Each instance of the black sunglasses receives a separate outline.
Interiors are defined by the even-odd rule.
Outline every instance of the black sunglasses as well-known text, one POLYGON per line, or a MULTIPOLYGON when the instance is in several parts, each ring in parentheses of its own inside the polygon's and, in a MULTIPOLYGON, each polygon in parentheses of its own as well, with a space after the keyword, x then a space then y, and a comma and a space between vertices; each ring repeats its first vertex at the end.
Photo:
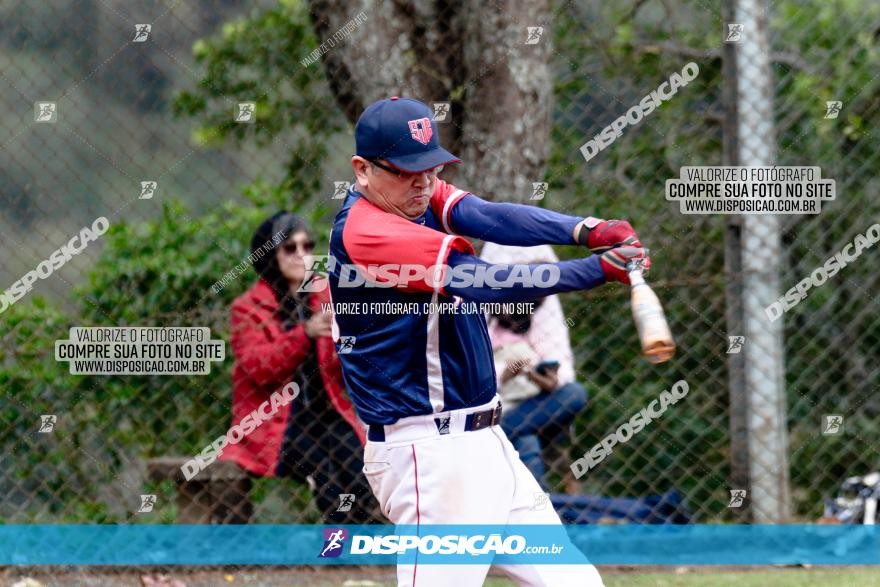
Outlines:
MULTIPOLYGON (((418 173, 412 173, 399 170, 384 164, 373 158, 368 158, 367 161, 380 168, 401 178, 410 178, 418 173)), ((437 175, 443 170, 444 166, 442 165, 428 170, 429 175, 437 175)))
POLYGON ((291 242, 286 242, 280 247, 283 252, 290 255, 295 254, 300 247, 302 248, 304 253, 309 253, 314 250, 316 245, 315 241, 311 240, 303 243, 291 242))

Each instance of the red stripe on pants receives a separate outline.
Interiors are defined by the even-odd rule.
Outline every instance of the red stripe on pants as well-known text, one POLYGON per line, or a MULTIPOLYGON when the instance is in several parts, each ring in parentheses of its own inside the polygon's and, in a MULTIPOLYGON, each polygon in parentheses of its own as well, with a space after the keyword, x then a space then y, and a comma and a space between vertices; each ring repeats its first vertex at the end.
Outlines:
MULTIPOLYGON (((415 484, 416 500, 417 526, 417 535, 421 536, 419 530, 420 524, 419 494, 418 481, 418 471, 416 453, 414 444, 411 445, 413 461, 414 461, 415 484)), ((413 587, 415 587, 418 555, 418 549, 416 552, 416 558, 413 571, 413 587)))

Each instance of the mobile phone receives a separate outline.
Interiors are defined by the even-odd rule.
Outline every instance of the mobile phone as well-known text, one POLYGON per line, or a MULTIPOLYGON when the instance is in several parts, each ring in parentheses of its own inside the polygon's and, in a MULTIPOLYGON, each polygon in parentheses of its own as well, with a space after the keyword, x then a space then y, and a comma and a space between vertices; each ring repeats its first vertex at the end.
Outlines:
POLYGON ((560 365, 559 361, 553 360, 543 360, 535 367, 535 371, 539 374, 546 375, 547 371, 554 371, 558 369, 560 365))

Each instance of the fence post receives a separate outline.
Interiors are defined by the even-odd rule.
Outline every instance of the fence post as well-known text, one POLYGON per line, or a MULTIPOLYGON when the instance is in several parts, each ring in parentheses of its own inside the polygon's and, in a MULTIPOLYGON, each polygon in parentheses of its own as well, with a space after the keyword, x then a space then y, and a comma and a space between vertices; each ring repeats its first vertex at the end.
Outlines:
MULTIPOLYGON (((726 354, 726 361, 728 377, 730 451, 730 489, 745 490, 751 494, 749 484, 748 431, 747 425, 748 405, 744 374, 745 355, 740 352, 726 354)), ((742 217, 738 215, 725 216, 725 310, 726 334, 730 336, 740 336, 744 334, 742 301, 743 295, 742 251, 742 217)), ((739 166, 738 154, 737 79, 735 43, 724 43, 722 55, 722 102, 724 111, 723 124, 723 164, 727 166, 739 166)), ((745 500, 742 506, 731 510, 738 522, 746 522, 751 513, 750 500, 745 500)), ((734 23, 734 7, 732 3, 723 3, 724 23, 734 23)))
MULTIPOLYGON (((745 336, 743 373, 747 399, 748 458, 752 520, 756 523, 782 523, 788 520, 790 512, 787 427, 786 423, 782 319, 770 322, 763 309, 778 298, 781 261, 780 223, 776 215, 744 215, 742 221, 742 291, 743 327, 745 336)), ((766 0, 734 0, 735 23, 742 25, 742 36, 735 49, 738 130, 737 161, 743 166, 766 166, 775 164, 775 144, 772 77, 766 0)))

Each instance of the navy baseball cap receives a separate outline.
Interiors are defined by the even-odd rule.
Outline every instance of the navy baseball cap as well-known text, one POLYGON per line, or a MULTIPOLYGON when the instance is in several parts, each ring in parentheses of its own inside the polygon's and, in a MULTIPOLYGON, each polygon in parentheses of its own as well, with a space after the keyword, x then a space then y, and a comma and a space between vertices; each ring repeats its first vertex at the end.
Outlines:
POLYGON ((419 101, 395 96, 375 102, 366 108, 355 126, 356 155, 368 159, 381 158, 402 171, 416 173, 449 163, 460 162, 459 158, 439 146, 439 133, 431 111, 428 106, 419 101))

